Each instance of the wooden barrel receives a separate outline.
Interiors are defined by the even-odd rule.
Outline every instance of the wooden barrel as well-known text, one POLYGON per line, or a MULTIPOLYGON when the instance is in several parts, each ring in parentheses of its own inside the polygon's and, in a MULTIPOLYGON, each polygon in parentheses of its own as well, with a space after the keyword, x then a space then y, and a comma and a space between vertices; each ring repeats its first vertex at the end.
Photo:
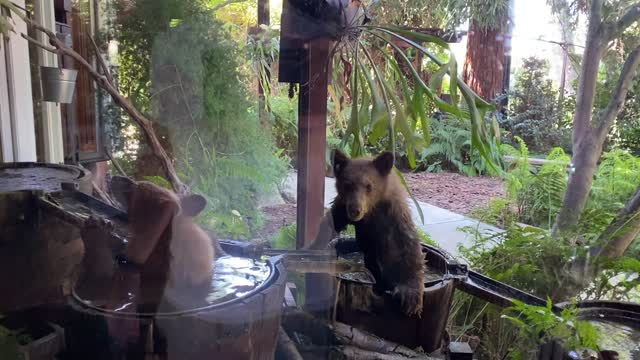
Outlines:
POLYGON ((88 194, 92 194, 91 172, 83 168, 69 165, 27 162, 16 162, 12 163, 0 163, 0 193, 7 192, 29 190, 38 190, 47 192, 61 191, 61 183, 73 183, 77 184, 79 190, 88 194))
POLYGON ((43 304, 63 303, 70 292, 70 288, 83 256, 84 248, 79 229, 57 218, 43 214, 38 204, 39 192, 19 191, 4 193, 0 192, 0 295, 0 313, 24 309, 43 304))
MULTIPOLYGON (((615 353, 621 359, 636 359, 640 357, 640 304, 615 301, 583 301, 576 304, 578 311, 578 319, 588 321, 598 330, 600 335, 598 342, 601 358, 606 359, 612 359, 617 357, 610 356, 615 353)), ((561 304, 563 308, 570 304, 561 304)))
POLYGON ((286 275, 278 257, 267 261, 271 272, 267 280, 257 287, 237 298, 201 308, 195 308, 180 312, 136 313, 123 314, 98 308, 74 295, 70 300, 71 313, 65 329, 65 335, 67 339, 67 353, 65 359, 103 359, 122 358, 141 359, 145 356, 157 356, 161 359, 273 359, 281 317, 282 303, 284 296, 286 275), (119 347, 107 327, 108 322, 118 322, 123 329, 132 328, 139 329, 138 342, 126 347, 119 347))
POLYGON ((437 350, 441 347, 454 290, 454 279, 449 276, 446 255, 433 247, 422 245, 429 276, 425 279, 425 289, 423 297, 423 310, 420 317, 409 317, 400 311, 397 303, 393 301, 390 294, 386 294, 380 297, 372 296, 372 283, 363 278, 356 279, 342 275, 338 275, 339 287, 337 297, 337 320, 367 331, 394 342, 413 348, 420 346, 427 352, 432 352, 437 350))

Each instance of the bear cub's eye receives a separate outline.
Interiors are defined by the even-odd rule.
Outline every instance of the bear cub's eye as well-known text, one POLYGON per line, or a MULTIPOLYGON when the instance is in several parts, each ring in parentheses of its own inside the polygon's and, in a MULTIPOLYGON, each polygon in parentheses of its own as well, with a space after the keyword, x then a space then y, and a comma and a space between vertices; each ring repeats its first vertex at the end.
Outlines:
POLYGON ((366 190, 367 192, 371 192, 372 190, 372 185, 370 184, 366 184, 366 190))

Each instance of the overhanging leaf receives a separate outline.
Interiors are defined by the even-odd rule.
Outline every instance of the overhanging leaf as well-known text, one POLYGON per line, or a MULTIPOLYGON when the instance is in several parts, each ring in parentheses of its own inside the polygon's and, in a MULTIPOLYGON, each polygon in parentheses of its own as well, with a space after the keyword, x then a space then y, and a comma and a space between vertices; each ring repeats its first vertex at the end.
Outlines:
POLYGON ((419 203, 411 191, 406 180, 401 172, 396 168, 393 168, 400 179, 402 184, 412 200, 416 208, 422 224, 424 224, 424 215, 421 208, 419 203))

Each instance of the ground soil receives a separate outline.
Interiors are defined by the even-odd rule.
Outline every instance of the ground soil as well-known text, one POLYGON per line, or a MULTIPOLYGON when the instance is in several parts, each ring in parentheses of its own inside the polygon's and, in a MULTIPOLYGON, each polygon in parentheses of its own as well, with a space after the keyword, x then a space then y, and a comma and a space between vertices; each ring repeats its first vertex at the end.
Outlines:
POLYGON ((261 209, 265 217, 265 225, 258 233, 256 237, 265 240, 269 240, 277 233, 279 229, 285 226, 290 225, 296 222, 296 204, 283 204, 281 205, 266 206, 261 209))
MULTIPOLYGON (((481 177, 468 177, 455 173, 408 173, 404 175, 413 195, 420 201, 464 215, 474 208, 486 205, 491 199, 505 196, 503 181, 499 178, 481 177)), ((265 227, 259 232, 258 237, 267 240, 275 234, 282 227, 296 222, 296 204, 286 204, 265 207, 262 209, 265 215, 265 227)))
POLYGON ((491 199, 505 196, 504 185, 502 180, 498 178, 486 177, 468 177, 455 173, 430 173, 423 172, 404 174, 413 195, 420 201, 464 215, 475 208, 487 205, 491 199))

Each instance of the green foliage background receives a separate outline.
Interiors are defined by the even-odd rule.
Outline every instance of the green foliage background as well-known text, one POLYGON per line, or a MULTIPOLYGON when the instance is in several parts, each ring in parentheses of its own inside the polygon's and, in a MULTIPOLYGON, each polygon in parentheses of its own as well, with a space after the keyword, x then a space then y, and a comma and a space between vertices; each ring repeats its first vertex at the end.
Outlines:
POLYGON ((275 191, 275 186, 286 174, 286 163, 279 158, 270 132, 260 127, 255 106, 246 87, 248 81, 240 71, 244 54, 225 25, 208 12, 203 1, 164 0, 160 1, 137 0, 129 15, 118 28, 117 37, 121 43, 120 73, 120 88, 128 89, 129 95, 138 106, 152 116, 163 131, 164 139, 171 145, 177 168, 181 176, 195 191, 204 195, 209 201, 208 210, 198 219, 224 237, 247 239, 262 224, 262 214, 258 211, 259 197, 275 191))

